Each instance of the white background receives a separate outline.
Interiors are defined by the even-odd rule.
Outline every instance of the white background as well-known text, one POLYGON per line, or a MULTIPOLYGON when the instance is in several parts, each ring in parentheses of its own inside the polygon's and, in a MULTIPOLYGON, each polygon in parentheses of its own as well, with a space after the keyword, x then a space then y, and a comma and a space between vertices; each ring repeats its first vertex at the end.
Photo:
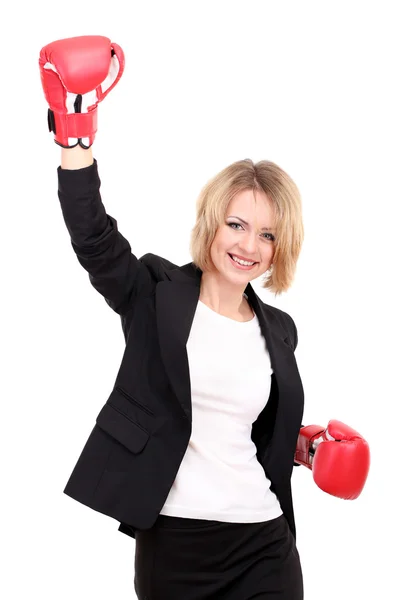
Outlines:
POLYGON ((42 600, 133 599, 134 540, 116 531, 119 523, 82 505, 62 493, 64 487, 101 408, 112 389, 125 345, 119 318, 92 287, 73 253, 58 202, 56 172, 61 153, 47 129, 47 107, 39 79, 38 56, 42 46, 59 38, 90 34, 106 35, 124 48, 127 68, 119 84, 99 107, 99 130, 94 147, 102 182, 102 198, 138 257, 150 251, 181 265, 190 261, 189 239, 195 216, 195 201, 202 185, 220 169, 241 158, 274 160, 294 178, 303 197, 305 238, 294 285, 286 295, 275 297, 253 281, 255 290, 264 301, 289 312, 297 324, 299 339, 296 355, 305 390, 306 402, 303 422, 326 425, 332 417, 343 421, 361 432, 370 443, 372 460, 369 478, 361 496, 355 502, 336 499, 318 489, 306 468, 295 468, 292 480, 299 550, 302 561, 306 599, 395 598, 398 594, 398 483, 399 321, 398 267, 399 190, 399 50, 397 2, 243 1, 78 2, 52 3, 37 0, 27 6, 11 2, 2 17, 3 63, 1 105, 2 124, 1 315, 2 376, 1 491, 2 597, 8 600, 37 597, 42 600))

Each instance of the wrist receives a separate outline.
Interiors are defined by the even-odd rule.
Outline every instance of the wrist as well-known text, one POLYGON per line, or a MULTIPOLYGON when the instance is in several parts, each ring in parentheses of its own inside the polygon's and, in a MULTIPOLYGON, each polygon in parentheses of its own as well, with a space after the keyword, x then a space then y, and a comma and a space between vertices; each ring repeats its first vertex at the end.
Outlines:
POLYGON ((73 170, 85 168, 92 165, 94 161, 93 156, 92 147, 85 149, 78 145, 71 148, 62 148, 61 153, 61 168, 65 170, 73 170))

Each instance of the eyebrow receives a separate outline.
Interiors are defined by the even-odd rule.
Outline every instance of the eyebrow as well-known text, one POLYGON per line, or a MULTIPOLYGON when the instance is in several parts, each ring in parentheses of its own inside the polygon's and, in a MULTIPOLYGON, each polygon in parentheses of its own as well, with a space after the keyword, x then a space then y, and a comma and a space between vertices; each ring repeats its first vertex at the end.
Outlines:
MULTIPOLYGON (((236 218, 244 224, 247 225, 249 224, 244 220, 237 216, 234 216, 232 215, 226 218, 236 218)), ((273 231, 276 229, 274 228, 264 227, 260 230, 265 231, 273 231)))

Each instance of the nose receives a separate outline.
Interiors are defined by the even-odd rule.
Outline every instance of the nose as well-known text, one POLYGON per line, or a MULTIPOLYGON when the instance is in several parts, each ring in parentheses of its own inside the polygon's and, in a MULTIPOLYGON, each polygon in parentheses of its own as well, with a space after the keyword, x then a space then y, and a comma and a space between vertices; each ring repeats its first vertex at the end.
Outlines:
POLYGON ((246 256, 249 258, 253 258, 256 260, 257 256, 258 240, 258 234, 247 231, 241 240, 242 255, 246 256))

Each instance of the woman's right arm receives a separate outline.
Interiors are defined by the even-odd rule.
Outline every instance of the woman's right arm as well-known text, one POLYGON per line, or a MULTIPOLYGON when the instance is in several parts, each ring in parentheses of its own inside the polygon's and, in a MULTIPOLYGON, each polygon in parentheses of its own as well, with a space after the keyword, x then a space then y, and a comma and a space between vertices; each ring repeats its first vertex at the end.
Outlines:
POLYGON ((150 272, 144 263, 133 254, 129 243, 118 230, 117 221, 107 213, 101 198, 97 160, 93 159, 92 148, 97 130, 97 115, 98 105, 118 82, 124 70, 125 59, 121 47, 104 36, 81 36, 54 41, 43 47, 40 52, 39 65, 43 90, 49 107, 47 118, 49 128, 54 134, 54 140, 61 148, 61 164, 58 169, 58 195, 65 223, 70 235, 71 243, 79 262, 88 273, 92 285, 105 299, 111 308, 121 315, 129 311, 137 296, 151 293, 153 283, 150 272), (62 102, 67 90, 69 97, 68 102, 62 102), (88 90, 88 80, 92 87, 88 90))
POLYGON ((137 296, 150 294, 153 286, 149 272, 146 266, 132 253, 130 243, 119 231, 116 219, 107 213, 101 198, 100 189, 101 183, 99 178, 97 161, 93 157, 91 149, 77 148, 62 149, 62 162, 58 169, 58 196, 65 223, 70 235, 72 247, 80 264, 88 273, 91 284, 105 299, 108 305, 121 316, 131 308, 137 296))

